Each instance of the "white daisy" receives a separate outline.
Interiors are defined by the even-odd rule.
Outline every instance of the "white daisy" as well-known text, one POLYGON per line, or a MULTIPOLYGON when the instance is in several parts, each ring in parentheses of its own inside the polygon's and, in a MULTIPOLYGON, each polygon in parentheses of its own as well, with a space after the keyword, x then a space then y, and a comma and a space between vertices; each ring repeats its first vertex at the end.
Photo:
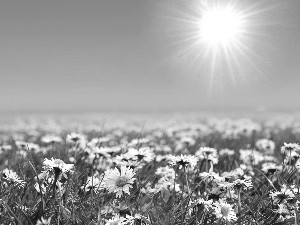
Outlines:
POLYGON ((106 222, 105 225, 124 225, 128 223, 126 222, 128 222, 126 218, 122 217, 121 217, 118 215, 117 215, 113 217, 106 222))
POLYGON ((266 162, 268 163, 263 163, 262 165, 262 169, 261 169, 264 173, 269 174, 273 174, 277 171, 281 169, 279 166, 274 163, 270 162, 266 162))
POLYGON ((169 179, 175 179, 175 171, 174 169, 169 167, 170 166, 165 166, 167 167, 161 167, 157 168, 157 169, 155 173, 157 175, 168 178, 169 179))
POLYGON ((195 201, 194 203, 198 205, 204 205, 204 207, 208 210, 212 208, 213 206, 213 202, 212 198, 211 200, 205 200, 202 198, 196 200, 195 201))
POLYGON ((287 215, 291 213, 289 209, 287 209, 286 205, 282 204, 278 204, 278 209, 276 210, 274 210, 274 212, 279 214, 282 215, 287 215))
POLYGON ((63 160, 51 158, 51 160, 50 160, 46 158, 43 163, 43 168, 45 171, 46 172, 53 172, 55 175, 60 177, 63 176, 66 178, 67 178, 66 172, 73 172, 74 165, 72 164, 67 164, 62 161, 63 160))
POLYGON ((256 165, 260 163, 260 162, 265 160, 265 158, 261 152, 255 150, 247 149, 241 149, 239 150, 240 156, 240 160, 244 162, 245 164, 252 165, 256 165))
POLYGON ((298 154, 300 151, 300 145, 296 143, 284 143, 284 146, 281 147, 281 152, 286 154, 288 155, 291 153, 289 152, 296 151, 298 154))
POLYGON ((133 178, 135 174, 135 172, 131 169, 125 166, 121 166, 120 171, 116 168, 106 171, 104 176, 103 183, 103 187, 107 189, 110 192, 108 193, 115 192, 117 197, 121 197, 123 194, 123 192, 130 194, 130 193, 129 189, 132 188, 132 184, 134 183, 135 178, 133 178))
POLYGON ((217 183, 224 182, 225 180, 225 178, 220 176, 219 173, 211 172, 203 172, 198 175, 203 179, 208 179, 209 181, 213 181, 217 183))
POLYGON ((174 189, 174 178, 173 180, 169 179, 165 178, 167 177, 163 177, 159 179, 155 185, 154 189, 151 190, 156 193, 162 190, 163 189, 174 190, 176 192, 177 192, 181 191, 180 186, 178 183, 175 183, 175 190, 174 189))
POLYGON ((207 156, 212 154, 213 155, 217 155, 217 150, 215 148, 205 147, 201 147, 195 154, 195 155, 200 156, 202 156, 207 157, 207 156))
POLYGON ((218 163, 218 159, 219 157, 217 153, 217 150, 214 148, 205 147, 201 147, 198 151, 195 152, 195 155, 200 159, 204 160, 203 159, 210 161, 214 164, 217 164, 218 163))
POLYGON ((17 140, 16 139, 15 144, 19 151, 20 150, 27 150, 27 145, 28 143, 23 141, 19 141, 17 140))
POLYGON ((227 148, 223 149, 222 148, 219 152, 219 155, 222 156, 227 156, 225 155, 230 156, 231 156, 235 154, 235 151, 233 150, 231 150, 227 148))
POLYGON ((19 176, 13 171, 6 168, 2 171, 3 177, 5 180, 14 184, 21 185, 19 186, 24 186, 25 184, 25 182, 19 178, 19 176))
POLYGON ((62 142, 62 138, 60 136, 52 135, 46 135, 41 138, 41 142, 42 142, 48 145, 49 144, 60 143, 62 142))
POLYGON ((67 135, 66 141, 67 143, 75 146, 81 148, 85 148, 86 146, 86 137, 84 135, 76 133, 73 132, 73 133, 67 135))
POLYGON ((0 153, 8 151, 12 149, 12 146, 10 145, 1 145, 0 148, 0 153))
POLYGON ((253 187, 252 181, 249 179, 237 179, 233 181, 233 186, 237 188, 238 189, 242 188, 243 187, 247 189, 249 189, 253 187))
POLYGON ((51 217, 47 218, 49 219, 44 219, 42 216, 41 219, 37 221, 37 224, 35 225, 50 225, 51 221, 51 217))
POLYGON ((257 149, 266 154, 274 154, 275 144, 273 141, 266 139, 261 139, 257 141, 256 144, 257 149))
POLYGON ((137 150, 136 154, 135 154, 138 159, 139 160, 143 160, 147 162, 151 162, 154 159, 155 155, 153 152, 153 150, 148 147, 142 147, 137 150))
POLYGON ((213 207, 214 211, 214 213, 218 219, 223 219, 230 222, 237 220, 236 213, 235 214, 234 210, 231 205, 226 202, 225 200, 221 199, 219 201, 214 203, 213 207))
POLYGON ((143 216, 139 214, 135 214, 134 216, 126 215, 127 223, 128 225, 143 224, 147 224, 144 222, 145 220, 148 221, 147 217, 143 216))
POLYGON ((171 165, 179 165, 179 168, 185 167, 185 168, 189 166, 192 168, 194 168, 196 166, 198 159, 197 157, 192 155, 188 155, 174 156, 171 155, 167 158, 170 160, 169 163, 171 165))

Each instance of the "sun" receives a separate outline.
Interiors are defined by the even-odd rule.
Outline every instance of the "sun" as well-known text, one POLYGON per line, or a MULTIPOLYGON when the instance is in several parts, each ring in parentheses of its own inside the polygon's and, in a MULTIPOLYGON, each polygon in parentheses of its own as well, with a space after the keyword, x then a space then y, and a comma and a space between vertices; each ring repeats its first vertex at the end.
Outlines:
POLYGON ((273 18, 274 10, 281 9, 282 3, 267 3, 263 1, 213 0, 193 0, 182 3, 181 5, 181 1, 172 8, 168 7, 164 12, 165 16, 162 28, 165 35, 161 35, 166 41, 167 50, 171 52, 170 61, 174 67, 179 68, 178 79, 182 79, 185 82, 190 82, 196 86, 201 87, 201 90, 206 90, 209 96, 221 96, 224 91, 234 88, 238 88, 262 77, 266 75, 270 66, 269 56, 270 44, 268 41, 272 41, 273 37, 269 30, 276 24, 280 24, 281 21, 273 18))
POLYGON ((230 4, 224 5, 217 4, 219 5, 210 5, 210 7, 205 7, 202 12, 202 16, 199 21, 199 29, 201 41, 209 46, 214 48, 218 47, 228 47, 236 43, 240 39, 244 32, 245 26, 245 21, 243 15, 239 11, 235 9, 234 5, 230 4))

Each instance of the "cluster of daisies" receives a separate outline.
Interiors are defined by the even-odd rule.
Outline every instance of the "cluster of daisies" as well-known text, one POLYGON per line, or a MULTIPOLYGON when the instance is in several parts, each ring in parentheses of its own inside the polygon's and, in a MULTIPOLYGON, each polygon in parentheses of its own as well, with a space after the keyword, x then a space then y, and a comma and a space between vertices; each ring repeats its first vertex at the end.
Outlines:
POLYGON ((189 124, 161 129, 154 129, 138 137, 119 129, 93 137, 87 133, 72 133, 64 135, 29 135, 8 140, 0 146, 3 167, 1 171, 0 196, 1 210, 0 221, 9 221, 20 224, 23 219, 26 223, 39 225, 52 224, 117 224, 123 225, 175 223, 195 224, 262 224, 270 221, 274 223, 297 221, 300 208, 300 190, 299 186, 300 176, 300 145, 295 143, 282 143, 281 149, 276 145, 269 132, 263 129, 261 125, 248 120, 229 121, 225 120, 219 121, 211 120, 204 124, 189 124), (261 131, 261 135, 271 138, 254 139, 256 133, 261 131))

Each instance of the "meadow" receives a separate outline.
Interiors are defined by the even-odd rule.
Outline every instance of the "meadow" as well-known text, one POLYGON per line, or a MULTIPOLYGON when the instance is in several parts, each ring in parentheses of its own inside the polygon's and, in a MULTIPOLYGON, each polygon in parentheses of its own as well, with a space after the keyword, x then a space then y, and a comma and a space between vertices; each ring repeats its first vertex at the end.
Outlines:
POLYGON ((277 225, 300 224, 299 212, 300 202, 299 170, 300 166, 300 120, 293 118, 289 120, 286 116, 259 118, 228 118, 204 116, 200 117, 183 115, 150 119, 137 117, 126 118, 118 116, 105 120, 94 117, 87 117, 55 119, 31 117, 7 122, 1 121, 0 134, 0 158, 1 172, 0 195, 0 224, 25 225, 59 224, 64 225, 142 225, 208 224, 277 225))

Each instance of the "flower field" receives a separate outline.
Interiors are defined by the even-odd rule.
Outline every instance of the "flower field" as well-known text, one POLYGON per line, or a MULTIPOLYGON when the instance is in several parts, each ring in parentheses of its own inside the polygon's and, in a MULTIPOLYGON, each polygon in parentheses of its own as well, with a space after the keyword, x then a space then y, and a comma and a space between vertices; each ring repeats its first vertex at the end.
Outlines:
POLYGON ((124 225, 169 225, 182 224, 186 225, 201 224, 281 225, 300 224, 299 210, 300 206, 300 156, 300 122, 296 119, 289 120, 283 117, 262 119, 216 118, 207 117, 190 119, 182 118, 143 119, 135 118, 125 119, 120 117, 109 121, 94 118, 40 119, 17 120, 12 123, 3 123, 0 129, 0 159, 1 171, 0 196, 0 224, 25 225, 59 224, 64 225, 113 225, 117 224, 124 225))

